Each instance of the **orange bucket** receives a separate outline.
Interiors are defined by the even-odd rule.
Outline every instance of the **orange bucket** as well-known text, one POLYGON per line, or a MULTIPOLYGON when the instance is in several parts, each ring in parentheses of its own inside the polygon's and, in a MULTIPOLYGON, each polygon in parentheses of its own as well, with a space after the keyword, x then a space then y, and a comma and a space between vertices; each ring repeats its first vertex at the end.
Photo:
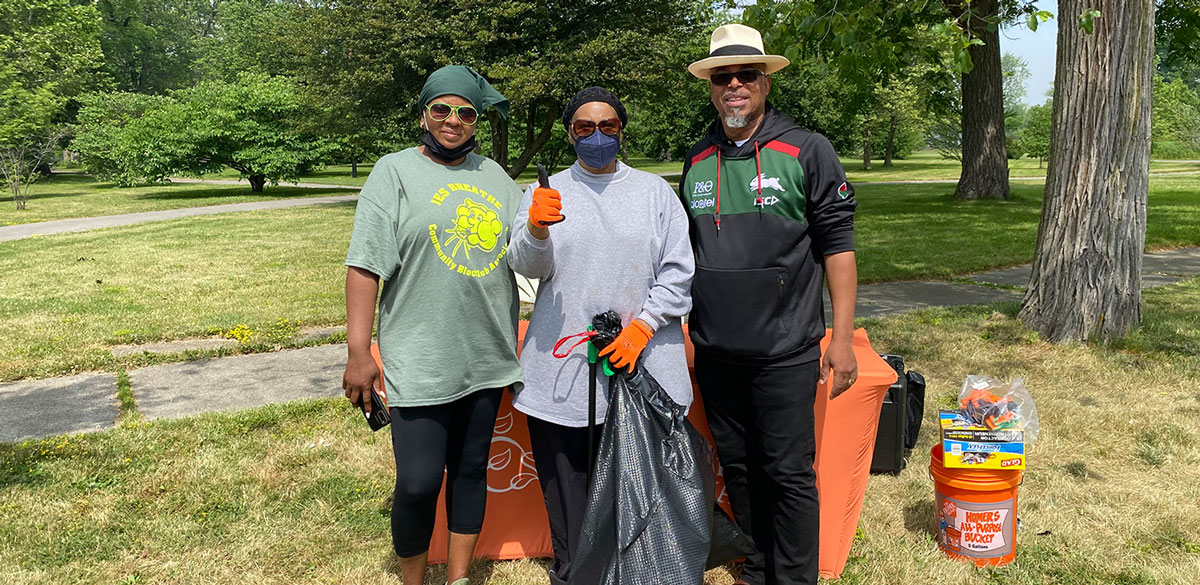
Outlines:
POLYGON ((1022 481, 1022 470, 947 469, 943 467, 943 446, 939 441, 931 450, 930 472, 935 484, 935 513, 939 546, 951 558, 973 561, 977 566, 1002 566, 1014 560, 1016 550, 1017 500, 1018 488, 1022 481))

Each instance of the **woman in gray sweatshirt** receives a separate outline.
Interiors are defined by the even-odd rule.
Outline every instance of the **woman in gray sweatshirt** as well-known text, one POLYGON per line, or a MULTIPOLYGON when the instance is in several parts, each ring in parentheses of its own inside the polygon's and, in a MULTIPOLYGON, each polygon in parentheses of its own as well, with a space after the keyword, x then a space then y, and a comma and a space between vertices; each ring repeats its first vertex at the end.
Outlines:
POLYGON ((600 424, 588 429, 588 370, 585 345, 575 349, 564 359, 555 358, 552 350, 559 339, 584 331, 594 315, 611 309, 620 315, 624 329, 607 358, 617 367, 631 369, 638 359, 678 404, 689 406, 693 398, 680 319, 691 310, 690 288, 694 270, 687 216, 674 191, 662 177, 628 167, 615 159, 628 115, 618 99, 604 88, 594 87, 579 91, 566 106, 562 119, 579 159, 571 167, 550 177, 550 189, 528 189, 514 221, 516 228, 508 258, 512 270, 541 281, 521 357, 525 383, 514 399, 514 407, 527 415, 532 450, 549 517, 555 560, 549 571, 552 585, 563 585, 570 579, 571 555, 577 543, 587 498, 588 433, 598 440, 606 413, 608 378, 599 372, 597 418, 600 424))

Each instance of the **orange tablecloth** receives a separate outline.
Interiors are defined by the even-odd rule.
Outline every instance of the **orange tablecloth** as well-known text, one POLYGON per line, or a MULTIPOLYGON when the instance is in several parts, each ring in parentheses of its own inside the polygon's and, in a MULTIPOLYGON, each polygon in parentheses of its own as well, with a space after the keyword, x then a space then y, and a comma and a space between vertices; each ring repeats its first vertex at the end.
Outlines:
MULTIPOLYGON (((886 389, 897 380, 896 373, 871 347, 866 332, 860 329, 855 332, 853 343, 859 369, 858 381, 837 400, 830 401, 828 382, 820 388, 815 406, 817 456, 815 463, 820 501, 820 573, 825 578, 837 578, 844 567, 854 536, 868 479, 879 414, 886 389)), ((499 410, 489 463, 487 508, 484 526, 476 551, 478 557, 500 559, 552 556, 548 522, 533 462, 524 414, 513 409, 510 396, 506 391, 499 410)), ((445 562, 447 539, 443 492, 439 497, 435 532, 429 553, 430 563, 445 562)), ((711 440, 701 400, 697 394, 688 417, 700 433, 711 440)), ((729 509, 721 478, 717 476, 717 493, 722 505, 729 509)), ((519 346, 523 342, 527 322, 520 323, 519 346)), ((689 368, 693 361, 692 347, 688 341, 687 349, 689 368)), ((828 331, 821 349, 827 347, 828 331)))

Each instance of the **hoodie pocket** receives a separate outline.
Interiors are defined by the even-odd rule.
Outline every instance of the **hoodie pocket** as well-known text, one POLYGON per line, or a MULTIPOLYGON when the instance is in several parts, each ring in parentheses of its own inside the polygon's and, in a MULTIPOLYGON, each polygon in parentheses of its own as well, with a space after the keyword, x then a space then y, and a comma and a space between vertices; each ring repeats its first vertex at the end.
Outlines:
POLYGON ((730 270, 708 268, 697 266, 692 288, 693 308, 689 321, 694 340, 699 346, 729 354, 748 357, 765 357, 773 355, 787 343, 788 329, 783 318, 787 285, 787 270, 781 267, 730 270))

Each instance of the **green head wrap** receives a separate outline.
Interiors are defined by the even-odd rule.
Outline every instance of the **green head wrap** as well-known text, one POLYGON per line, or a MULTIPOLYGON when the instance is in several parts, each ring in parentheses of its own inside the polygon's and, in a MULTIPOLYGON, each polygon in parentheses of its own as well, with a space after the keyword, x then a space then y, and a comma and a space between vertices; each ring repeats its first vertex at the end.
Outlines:
POLYGON ((491 106, 495 106, 503 118, 508 116, 508 99, 495 90, 488 81, 470 67, 458 65, 447 65, 433 72, 426 81, 419 95, 419 107, 423 109, 434 98, 447 94, 459 96, 466 100, 481 113, 491 106))

